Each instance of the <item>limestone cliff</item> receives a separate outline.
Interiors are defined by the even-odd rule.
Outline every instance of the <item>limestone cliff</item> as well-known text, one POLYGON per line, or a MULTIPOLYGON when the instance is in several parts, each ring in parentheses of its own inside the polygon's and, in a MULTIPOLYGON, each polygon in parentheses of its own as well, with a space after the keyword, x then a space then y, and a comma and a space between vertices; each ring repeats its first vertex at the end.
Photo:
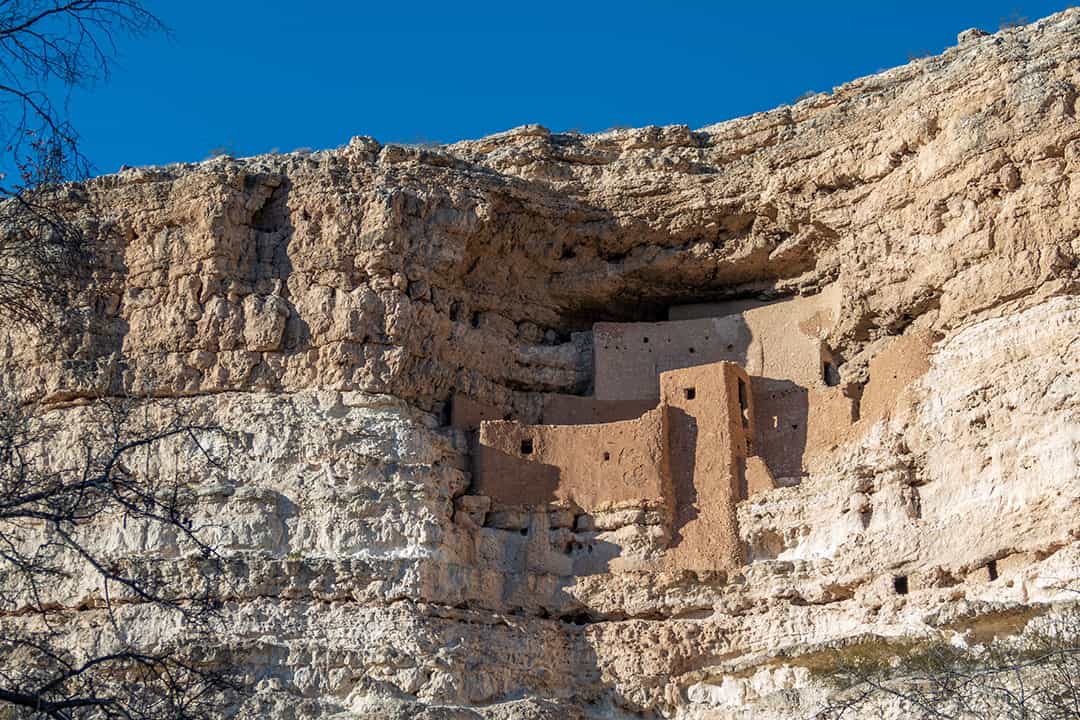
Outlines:
MULTIPOLYGON (((202 487, 202 510, 228 563, 230 635, 220 638, 247 670, 257 690, 243 712, 264 717, 339 718, 791 718, 811 711, 822 692, 814 667, 827 648, 933 634, 971 638, 1011 630, 1080 583, 1080 95, 1080 10, 1070 10, 1029 26, 965 40, 945 52, 761 114, 695 130, 674 125, 579 136, 532 126, 440 148, 401 147, 361 137, 335 150, 122 171, 84 184, 103 238, 81 322, 59 341, 8 330, 0 341, 2 385, 76 431, 100 394, 146 395, 147 414, 181 403, 190 413, 243 433, 244 447, 227 482, 202 487), (664 566, 670 532, 650 508, 620 507, 582 519, 564 508, 492 508, 470 490, 471 435, 450 422, 455 395, 527 423, 541 422, 551 397, 588 396, 598 388, 594 322, 651 323, 721 314, 744 319, 739 361, 750 373, 821 398, 822 415, 799 428, 796 457, 786 454, 735 508, 745 564, 726 573, 664 566), (775 374, 779 345, 800 332, 820 344, 826 364, 821 386, 775 374)), ((196 571, 171 538, 103 517, 93 536, 118 556, 154 562, 183 582, 196 571)), ((79 641, 90 643, 101 590, 88 576, 56 600, 80 611, 79 641)), ((132 602, 120 610, 136 632, 161 640, 186 631, 132 602)), ((760 426, 769 415, 767 386, 757 401, 760 426)))

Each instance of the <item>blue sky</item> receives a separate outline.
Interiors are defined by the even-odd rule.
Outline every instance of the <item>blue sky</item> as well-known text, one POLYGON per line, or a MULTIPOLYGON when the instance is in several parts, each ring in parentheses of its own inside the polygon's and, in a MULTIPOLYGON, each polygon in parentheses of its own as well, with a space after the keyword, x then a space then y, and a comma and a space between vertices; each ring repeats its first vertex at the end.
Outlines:
POLYGON ((72 95, 70 111, 97 172, 113 172, 121 166, 200 160, 222 146, 235 155, 343 145, 352 135, 371 135, 384 142, 445 142, 478 137, 526 123, 539 123, 555 130, 599 131, 615 126, 683 123, 696 127, 785 104, 807 91, 826 91, 848 80, 907 62, 909 55, 942 51, 966 27, 996 30, 1003 19, 1025 16, 1034 20, 1068 7, 1070 3, 1015 0, 864 2, 602 2, 362 2, 259 0, 149 0, 148 4, 173 30, 172 36, 124 40, 113 77, 106 84, 72 95))

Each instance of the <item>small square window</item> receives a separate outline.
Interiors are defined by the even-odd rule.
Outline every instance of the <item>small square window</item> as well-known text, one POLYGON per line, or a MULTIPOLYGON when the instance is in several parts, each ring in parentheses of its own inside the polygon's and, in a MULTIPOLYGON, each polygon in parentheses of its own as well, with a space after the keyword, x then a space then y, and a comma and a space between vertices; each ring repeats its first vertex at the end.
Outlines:
POLYGON ((525 455, 533 453, 533 439, 523 439, 520 446, 521 454, 525 455))
POLYGON ((604 461, 609 461, 610 459, 610 452, 604 451, 602 457, 604 461))
POLYGON ((909 591, 909 585, 907 576, 895 576, 893 580, 894 591, 899 595, 906 595, 909 591))
POLYGON ((684 395, 687 400, 691 400, 695 399, 696 395, 696 389, 692 387, 684 389, 684 395))

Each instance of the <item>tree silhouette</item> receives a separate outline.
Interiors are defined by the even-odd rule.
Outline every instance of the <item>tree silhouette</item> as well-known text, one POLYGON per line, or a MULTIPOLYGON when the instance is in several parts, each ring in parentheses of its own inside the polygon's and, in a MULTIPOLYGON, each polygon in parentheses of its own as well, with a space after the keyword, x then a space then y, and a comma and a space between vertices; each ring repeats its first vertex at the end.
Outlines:
MULTIPOLYGON (((215 425, 191 422, 179 408, 163 415, 161 405, 102 398, 81 411, 78 422, 60 422, 72 415, 0 399, 0 718, 192 720, 218 713, 237 686, 218 643, 221 561, 208 539, 209 527, 198 522, 195 486, 228 470, 230 436, 215 425), (180 629, 175 639, 142 637, 132 622, 132 610, 153 607, 160 622, 180 629), (124 528, 134 523, 151 539, 141 557, 114 548, 124 528), (180 559, 164 560, 153 548, 173 549, 180 559), (164 454, 173 459, 167 463, 149 461, 164 454)), ((0 0, 0 261, 0 326, 45 334, 60 332, 86 298, 84 285, 94 269, 94 246, 105 226, 80 183, 92 171, 66 110, 72 89, 107 81, 120 37, 165 31, 163 24, 137 0, 0 0)))
POLYGON ((0 0, 0 187, 0 308, 7 319, 41 325, 66 307, 74 288, 84 279, 93 259, 89 248, 98 226, 89 212, 79 221, 73 220, 73 209, 86 209, 87 197, 81 189, 64 183, 85 179, 93 168, 80 148, 79 135, 67 114, 71 90, 90 87, 108 79, 116 54, 118 37, 166 31, 160 20, 135 0, 0 0))

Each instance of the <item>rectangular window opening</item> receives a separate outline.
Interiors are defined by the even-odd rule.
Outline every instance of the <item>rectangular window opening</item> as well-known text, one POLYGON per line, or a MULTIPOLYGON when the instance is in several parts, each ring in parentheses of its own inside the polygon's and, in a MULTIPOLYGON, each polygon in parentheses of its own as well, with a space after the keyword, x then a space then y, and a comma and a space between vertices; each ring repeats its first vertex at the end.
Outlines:
POLYGON ((684 389, 684 395, 687 400, 691 400, 695 399, 696 395, 696 389, 692 387, 684 389))
POLYGON ((746 383, 742 378, 738 378, 738 398, 743 428, 749 427, 749 408, 748 389, 746 383))
POLYGON ((893 584, 895 592, 899 595, 906 595, 909 591, 908 576, 895 576, 893 579, 893 584))
POLYGON ((521 454, 526 455, 533 453, 533 441, 530 437, 530 439, 522 439, 520 446, 521 454))

